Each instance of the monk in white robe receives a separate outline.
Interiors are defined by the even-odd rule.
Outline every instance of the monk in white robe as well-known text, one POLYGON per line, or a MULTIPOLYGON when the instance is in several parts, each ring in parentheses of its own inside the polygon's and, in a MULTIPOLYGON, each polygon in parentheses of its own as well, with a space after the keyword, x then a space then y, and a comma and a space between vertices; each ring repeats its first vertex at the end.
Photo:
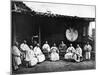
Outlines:
POLYGON ((46 42, 42 47, 43 52, 47 60, 49 57, 50 47, 47 41, 46 42))
POLYGON ((19 68, 19 64, 20 66, 22 62, 21 61, 21 57, 20 59, 21 53, 17 46, 15 44, 12 48, 12 50, 13 62, 14 70, 16 70, 19 68))
POLYGON ((81 61, 82 53, 82 49, 79 45, 78 43, 76 50, 76 53, 77 57, 76 61, 79 62, 81 61))
POLYGON ((30 50, 29 46, 26 44, 26 40, 23 41, 25 42, 20 45, 21 52, 22 50, 23 58, 22 56, 23 59, 21 60, 24 60, 26 55, 26 51, 30 50))
POLYGON ((30 50, 27 50, 26 52, 26 56, 25 61, 29 62, 28 65, 31 66, 35 66, 36 65, 38 61, 35 55, 33 49, 32 51, 33 47, 31 45, 30 48, 31 46, 30 50))
POLYGON ((76 60, 76 56, 75 52, 76 50, 75 49, 72 45, 71 43, 69 48, 68 46, 68 50, 67 48, 66 53, 64 57, 66 59, 72 59, 76 60))
POLYGON ((50 58, 51 61, 55 61, 59 60, 59 52, 58 48, 57 48, 55 43, 54 42, 54 46, 51 47, 51 51, 50 58))
POLYGON ((39 46, 39 44, 36 45, 38 46, 35 46, 33 50, 35 55, 36 55, 37 58, 39 63, 44 61, 45 60, 45 56, 42 52, 39 46))
POLYGON ((48 51, 46 52, 50 52, 50 47, 47 41, 46 42, 42 47, 42 49, 48 51))
POLYGON ((90 44, 89 43, 88 41, 87 43, 84 47, 85 55, 85 59, 90 60, 91 58, 91 52, 92 48, 90 44))
POLYGON ((25 42, 20 45, 21 50, 25 51, 30 49, 28 45, 27 45, 25 40, 23 41, 25 42))

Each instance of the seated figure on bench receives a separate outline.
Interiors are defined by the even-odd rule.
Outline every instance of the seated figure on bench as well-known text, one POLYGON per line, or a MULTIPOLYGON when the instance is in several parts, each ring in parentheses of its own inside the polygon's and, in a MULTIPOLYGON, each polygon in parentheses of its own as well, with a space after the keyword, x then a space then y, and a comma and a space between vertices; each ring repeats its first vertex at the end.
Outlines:
POLYGON ((61 41, 61 44, 59 46, 59 51, 60 59, 64 58, 64 56, 66 52, 67 47, 66 44, 65 45, 63 41, 61 41))
POLYGON ((71 46, 67 48, 66 53, 64 57, 66 59, 74 59, 75 61, 76 57, 76 52, 75 54, 76 51, 74 47, 73 48, 72 44, 69 45, 71 46))
POLYGON ((77 56, 76 61, 78 62, 82 61, 82 48, 78 45, 80 44, 77 44, 76 53, 77 56))
POLYGON ((54 44, 51 48, 50 60, 52 61, 56 61, 59 60, 59 52, 58 47, 57 49, 55 42, 54 44))
POLYGON ((33 50, 35 55, 37 58, 39 63, 44 61, 45 60, 45 56, 42 52, 40 48, 40 45, 38 43, 34 48, 33 50))
POLYGON ((28 66, 35 66, 36 65, 38 61, 35 55, 33 50, 33 46, 30 46, 30 49, 26 51, 26 56, 25 61, 29 62, 28 63, 28 66))

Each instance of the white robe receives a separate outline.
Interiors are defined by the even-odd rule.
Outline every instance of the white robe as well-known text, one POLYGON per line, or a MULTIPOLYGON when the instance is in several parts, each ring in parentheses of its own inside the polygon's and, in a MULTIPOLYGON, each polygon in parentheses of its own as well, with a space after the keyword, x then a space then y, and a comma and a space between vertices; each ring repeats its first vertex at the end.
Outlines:
POLYGON ((76 59, 76 55, 74 55, 75 53, 75 48, 73 47, 69 47, 66 52, 65 56, 63 57, 66 59, 74 59, 75 60, 76 59))
POLYGON ((77 53, 79 57, 82 57, 82 50, 79 46, 79 48, 76 48, 76 55, 77 53))
POLYGON ((76 61, 79 62, 81 61, 81 58, 79 57, 82 57, 82 50, 79 46, 77 49, 76 47, 76 53, 77 57, 76 61))
POLYGON ((26 51, 26 56, 25 61, 29 61, 29 65, 32 66, 36 65, 38 61, 37 58, 36 58, 34 53, 33 50, 29 49, 31 50, 26 51))
POLYGON ((85 51, 85 58, 87 59, 91 59, 91 52, 92 48, 91 45, 85 45, 84 49, 85 51))
MULTIPOLYGON (((25 52, 30 50, 29 46, 26 44, 22 43, 20 46, 21 50, 23 51, 22 54, 23 54, 22 58, 27 58, 26 57, 26 53, 25 52)), ((23 60, 24 59, 22 59, 22 60, 23 60)))
POLYGON ((26 50, 30 50, 29 46, 26 44, 22 43, 20 46, 21 50, 26 51, 26 50))
POLYGON ((48 50, 46 51, 50 52, 50 48, 49 44, 44 44, 42 47, 43 50, 48 50))
POLYGON ((36 48, 35 46, 33 50, 34 52, 34 53, 36 56, 38 60, 38 62, 43 62, 45 59, 45 57, 40 48, 36 46, 36 48))
POLYGON ((51 49, 50 60, 54 61, 59 60, 59 54, 57 53, 58 49, 57 47, 51 47, 51 49))
POLYGON ((21 61, 20 55, 21 53, 17 46, 13 46, 12 50, 13 58, 13 62, 14 60, 13 64, 15 69, 19 68, 18 67, 18 64, 19 66, 22 62, 21 61))

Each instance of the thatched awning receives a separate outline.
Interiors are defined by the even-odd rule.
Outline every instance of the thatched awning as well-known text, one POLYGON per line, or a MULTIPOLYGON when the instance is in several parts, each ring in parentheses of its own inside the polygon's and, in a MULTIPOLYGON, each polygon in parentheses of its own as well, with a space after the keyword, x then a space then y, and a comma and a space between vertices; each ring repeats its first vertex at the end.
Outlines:
POLYGON ((82 20, 92 22, 90 21, 95 21, 95 18, 82 17, 74 16, 62 15, 58 14, 54 14, 50 11, 44 12, 37 12, 33 10, 33 11, 26 5, 21 1, 12 1, 12 12, 24 14, 28 14, 32 16, 37 16, 46 17, 57 18, 64 19, 62 18, 69 19, 78 20, 82 20))

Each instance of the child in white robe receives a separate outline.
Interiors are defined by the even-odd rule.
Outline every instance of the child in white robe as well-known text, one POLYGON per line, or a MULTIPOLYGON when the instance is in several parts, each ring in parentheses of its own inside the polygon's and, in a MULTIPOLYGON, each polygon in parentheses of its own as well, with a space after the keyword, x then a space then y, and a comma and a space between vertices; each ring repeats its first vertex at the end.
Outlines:
POLYGON ((54 46, 51 47, 51 51, 50 58, 51 61, 55 61, 59 60, 59 52, 58 48, 57 48, 55 43, 54 42, 54 46))

